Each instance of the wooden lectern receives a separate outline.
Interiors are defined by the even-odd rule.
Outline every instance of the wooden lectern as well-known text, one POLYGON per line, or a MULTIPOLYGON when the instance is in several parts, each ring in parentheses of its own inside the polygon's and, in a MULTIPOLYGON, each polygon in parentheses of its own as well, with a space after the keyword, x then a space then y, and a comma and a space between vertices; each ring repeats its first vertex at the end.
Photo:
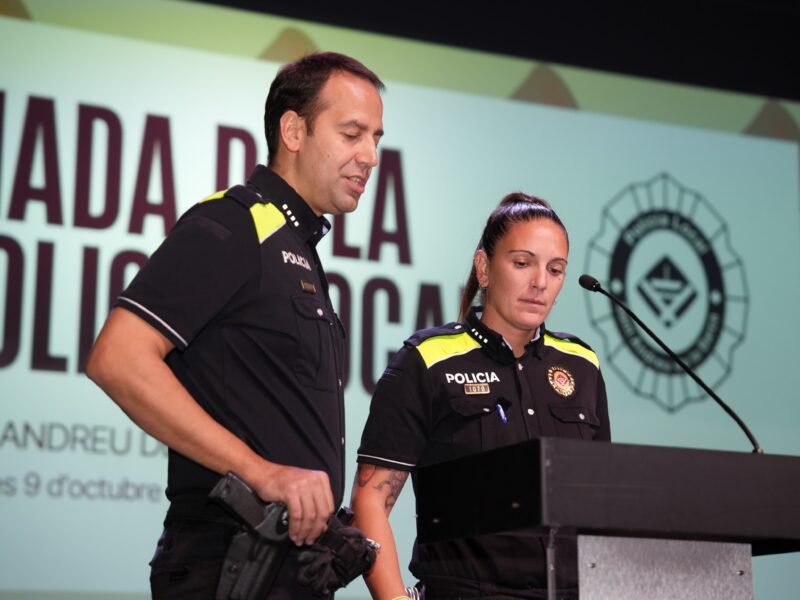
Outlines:
POLYGON ((692 598, 698 600, 753 600, 751 556, 800 550, 800 457, 648 446, 554 438, 543 438, 421 468, 417 475, 418 542, 422 543, 530 527, 541 528, 543 535, 552 535, 564 527, 576 528, 578 535, 580 600, 628 600, 692 598), (453 490, 458 490, 459 502, 453 502, 453 490))

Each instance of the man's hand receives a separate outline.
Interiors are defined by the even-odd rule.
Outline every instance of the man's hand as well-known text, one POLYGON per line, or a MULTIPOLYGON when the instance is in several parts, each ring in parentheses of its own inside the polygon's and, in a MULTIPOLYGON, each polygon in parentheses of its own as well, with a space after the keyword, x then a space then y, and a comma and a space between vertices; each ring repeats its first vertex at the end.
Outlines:
POLYGON ((286 505, 289 518, 289 537, 297 546, 313 544, 326 529, 328 520, 334 511, 333 496, 328 476, 325 472, 275 464, 271 464, 261 480, 251 482, 260 497, 266 501, 280 501, 286 505))

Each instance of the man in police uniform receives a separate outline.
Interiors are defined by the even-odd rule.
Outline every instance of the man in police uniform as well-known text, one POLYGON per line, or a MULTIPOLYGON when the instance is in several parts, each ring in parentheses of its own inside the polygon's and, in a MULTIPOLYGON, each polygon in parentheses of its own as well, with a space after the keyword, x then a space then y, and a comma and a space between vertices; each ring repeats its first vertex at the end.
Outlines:
MULTIPOLYGON (((323 215, 353 212, 377 161, 377 146, 382 134, 382 81, 358 61, 339 54, 321 52, 283 67, 270 87, 265 110, 265 130, 269 152, 268 166, 257 166, 246 184, 211 196, 188 211, 119 298, 95 344, 87 364, 87 374, 144 430, 169 446, 168 498, 171 502, 150 575, 153 597, 212 597, 228 543, 236 527, 228 515, 205 499, 221 474, 234 470, 265 501, 282 501, 288 506, 289 536, 296 546, 313 543, 325 529, 327 520, 343 500, 344 426, 342 378, 343 332, 328 295, 328 286, 315 246, 331 227, 323 215)), ((296 584, 297 551, 290 553, 269 596, 273 598, 311 598, 310 590, 296 584)))

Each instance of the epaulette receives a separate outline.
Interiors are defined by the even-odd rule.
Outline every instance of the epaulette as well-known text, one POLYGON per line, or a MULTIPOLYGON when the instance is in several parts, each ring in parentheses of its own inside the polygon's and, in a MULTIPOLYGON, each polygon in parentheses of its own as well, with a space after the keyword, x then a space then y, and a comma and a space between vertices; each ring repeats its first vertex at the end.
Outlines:
POLYGON ((264 204, 266 201, 255 190, 243 185, 237 185, 227 189, 223 194, 232 198, 247 209, 249 209, 256 204, 264 204))
POLYGON ((599 369, 599 360, 596 354, 589 345, 576 336, 563 332, 558 332, 546 331, 544 335, 543 344, 546 346, 552 347, 562 352, 583 358, 590 362, 599 369))
POLYGON ((286 217, 274 204, 265 199, 252 188, 241 185, 237 185, 211 196, 205 200, 210 200, 225 197, 230 197, 250 212, 254 222, 259 243, 262 243, 286 223, 286 217))
POLYGON ((449 324, 425 329, 418 331, 406 340, 405 344, 416 348, 428 368, 441 361, 452 357, 465 354, 473 350, 480 348, 480 344, 467 332, 461 323, 450 323, 449 324))

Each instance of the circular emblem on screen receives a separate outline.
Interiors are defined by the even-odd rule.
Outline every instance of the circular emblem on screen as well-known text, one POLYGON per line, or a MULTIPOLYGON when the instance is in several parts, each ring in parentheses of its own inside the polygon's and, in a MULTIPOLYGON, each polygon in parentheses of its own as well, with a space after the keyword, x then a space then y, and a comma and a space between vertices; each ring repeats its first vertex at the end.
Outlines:
MULTIPOLYGON (((745 337, 748 297, 743 263, 731 247, 727 225, 708 200, 699 193, 684 186, 667 173, 647 181, 629 185, 613 198, 604 209, 599 233, 590 241, 585 271, 599 278, 604 287, 626 304, 689 366, 713 389, 730 374, 733 352, 745 337)), ((587 305, 592 325, 602 334, 606 358, 623 381, 640 396, 653 400, 668 411, 675 411, 690 402, 705 399, 706 395, 622 310, 606 299, 587 294, 587 305)))
POLYGON ((575 389, 575 385, 574 378, 568 370, 559 366, 551 366, 548 370, 548 381, 555 391, 562 396, 567 397, 573 394, 575 389))

